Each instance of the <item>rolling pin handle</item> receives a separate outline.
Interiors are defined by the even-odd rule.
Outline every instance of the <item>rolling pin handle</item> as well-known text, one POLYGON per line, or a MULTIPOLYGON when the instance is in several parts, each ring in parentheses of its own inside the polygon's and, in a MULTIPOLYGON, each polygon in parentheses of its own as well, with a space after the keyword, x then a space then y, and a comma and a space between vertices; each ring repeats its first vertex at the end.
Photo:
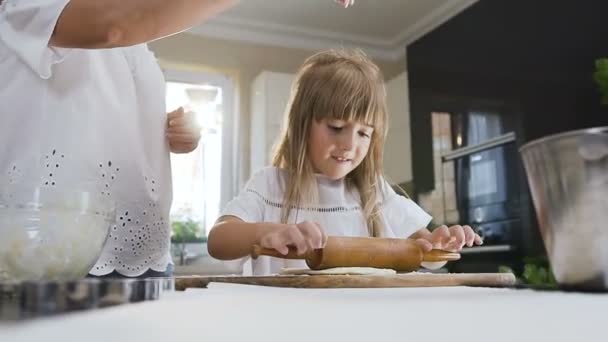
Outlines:
POLYGON ((422 262, 433 262, 452 261, 459 260, 461 257, 460 253, 452 252, 436 249, 430 251, 423 254, 422 262))

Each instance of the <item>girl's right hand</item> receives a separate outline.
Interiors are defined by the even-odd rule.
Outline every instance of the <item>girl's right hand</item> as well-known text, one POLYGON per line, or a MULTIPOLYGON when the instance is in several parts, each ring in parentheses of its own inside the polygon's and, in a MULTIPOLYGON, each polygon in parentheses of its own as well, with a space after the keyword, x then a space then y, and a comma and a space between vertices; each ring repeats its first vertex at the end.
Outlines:
POLYGON ((299 256, 313 250, 324 247, 327 240, 327 237, 323 229, 316 223, 305 221, 297 224, 283 225, 267 233, 260 238, 260 243, 261 247, 274 249, 284 255, 288 254, 290 246, 295 248, 299 256))

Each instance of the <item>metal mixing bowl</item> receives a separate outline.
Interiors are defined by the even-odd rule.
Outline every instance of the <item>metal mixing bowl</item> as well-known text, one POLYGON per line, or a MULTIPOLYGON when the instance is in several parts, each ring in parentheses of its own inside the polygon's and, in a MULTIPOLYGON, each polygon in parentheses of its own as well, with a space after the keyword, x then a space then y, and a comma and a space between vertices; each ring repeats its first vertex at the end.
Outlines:
POLYGON ((532 195, 541 233, 556 280, 562 285, 586 289, 608 289, 608 228, 605 224, 608 220, 608 127, 602 127, 568 132, 543 138, 526 144, 520 149, 532 195))

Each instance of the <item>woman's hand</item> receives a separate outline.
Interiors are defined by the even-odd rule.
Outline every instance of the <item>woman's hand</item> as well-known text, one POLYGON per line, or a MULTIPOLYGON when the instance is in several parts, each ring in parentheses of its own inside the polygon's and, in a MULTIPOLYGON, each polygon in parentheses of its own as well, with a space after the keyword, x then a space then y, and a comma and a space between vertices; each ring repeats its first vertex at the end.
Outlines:
POLYGON ((345 8, 349 7, 350 6, 354 5, 354 0, 335 0, 333 1, 339 4, 345 8))
POLYGON ((265 235, 261 236, 259 240, 261 247, 273 249, 284 255, 288 254, 290 247, 295 247, 298 255, 302 255, 309 251, 324 247, 327 240, 327 237, 324 231, 318 224, 309 221, 305 221, 294 225, 283 225, 266 233, 265 235))
POLYGON ((167 125, 166 134, 169 144, 171 153, 187 153, 195 150, 201 137, 201 127, 197 122, 196 118, 193 112, 185 112, 182 106, 176 110, 167 114, 167 125))
POLYGON ((433 249, 439 249, 456 252, 461 250, 465 246, 470 247, 483 244, 481 237, 468 225, 456 225, 449 227, 444 225, 435 229, 431 232, 425 229, 418 232, 414 237, 416 242, 425 253, 433 249))

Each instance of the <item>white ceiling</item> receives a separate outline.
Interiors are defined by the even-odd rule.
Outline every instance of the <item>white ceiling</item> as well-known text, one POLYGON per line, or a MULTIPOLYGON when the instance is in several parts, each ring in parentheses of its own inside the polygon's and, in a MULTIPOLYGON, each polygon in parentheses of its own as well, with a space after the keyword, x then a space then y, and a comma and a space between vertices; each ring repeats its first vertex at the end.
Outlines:
POLYGON ((203 25, 193 28, 190 32, 211 37, 262 44, 307 49, 319 49, 338 46, 361 47, 371 55, 380 58, 394 60, 402 57, 405 53, 405 46, 446 21, 478 0, 355 0, 354 6, 344 9, 330 0, 241 0, 237 6, 203 25))

